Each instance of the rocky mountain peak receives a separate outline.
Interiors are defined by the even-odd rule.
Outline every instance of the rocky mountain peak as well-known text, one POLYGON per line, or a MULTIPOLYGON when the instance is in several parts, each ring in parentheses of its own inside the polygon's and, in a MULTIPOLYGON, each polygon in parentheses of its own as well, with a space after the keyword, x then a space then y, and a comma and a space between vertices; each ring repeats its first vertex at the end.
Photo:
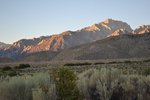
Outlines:
POLYGON ((100 31, 99 26, 98 24, 93 24, 93 25, 86 27, 82 29, 81 30, 81 31, 88 32, 96 32, 100 31))
POLYGON ((72 31, 66 31, 59 34, 60 35, 71 35, 72 31))
POLYGON ((8 48, 10 45, 11 44, 5 44, 7 43, 0 42, 0 50, 8 48))
POLYGON ((143 25, 141 26, 140 26, 133 31, 134 34, 141 34, 150 32, 150 25, 143 25))
POLYGON ((107 37, 113 36, 116 36, 124 34, 131 34, 131 33, 124 29, 119 29, 117 30, 107 37))
POLYGON ((106 19, 102 22, 107 24, 112 22, 113 21, 117 21, 110 18, 106 19))
POLYGON ((129 26, 126 22, 118 21, 120 20, 115 20, 108 18, 110 19, 107 19, 100 23, 102 25, 109 29, 113 32, 119 29, 123 29, 129 31, 127 32, 132 32, 133 31, 131 27, 130 28, 130 24, 129 26))
POLYGON ((81 30, 81 31, 88 32, 99 32, 106 31, 106 33, 111 33, 117 30, 122 28, 123 29, 128 31, 131 32, 133 31, 131 27, 126 23, 121 21, 115 20, 109 18, 97 24, 94 24, 90 26, 86 27, 82 29, 81 30))

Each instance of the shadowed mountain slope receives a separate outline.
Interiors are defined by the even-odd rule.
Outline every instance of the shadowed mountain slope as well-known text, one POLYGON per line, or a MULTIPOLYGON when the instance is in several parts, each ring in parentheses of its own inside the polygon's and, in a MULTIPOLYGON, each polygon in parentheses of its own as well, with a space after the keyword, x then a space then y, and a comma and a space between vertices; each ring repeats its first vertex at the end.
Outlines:
POLYGON ((54 60, 90 60, 107 59, 131 58, 146 58, 150 57, 150 33, 138 34, 133 34, 127 33, 129 34, 121 34, 123 35, 109 37, 105 39, 96 41, 97 42, 90 43, 67 49, 63 51, 54 58, 54 60))

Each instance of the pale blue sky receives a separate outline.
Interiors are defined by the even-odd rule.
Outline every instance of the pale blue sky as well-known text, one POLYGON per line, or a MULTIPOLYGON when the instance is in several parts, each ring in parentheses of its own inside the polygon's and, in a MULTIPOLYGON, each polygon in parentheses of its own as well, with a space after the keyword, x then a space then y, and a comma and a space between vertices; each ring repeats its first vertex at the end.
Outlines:
POLYGON ((64 31, 69 30, 73 30, 73 31, 95 23, 98 23, 108 18, 110 18, 124 21, 131 25, 132 29, 140 25, 145 24, 150 24, 150 0, 0 0, 0 41, 7 43, 11 43, 20 39, 25 38, 31 38, 48 35, 57 34, 64 31))

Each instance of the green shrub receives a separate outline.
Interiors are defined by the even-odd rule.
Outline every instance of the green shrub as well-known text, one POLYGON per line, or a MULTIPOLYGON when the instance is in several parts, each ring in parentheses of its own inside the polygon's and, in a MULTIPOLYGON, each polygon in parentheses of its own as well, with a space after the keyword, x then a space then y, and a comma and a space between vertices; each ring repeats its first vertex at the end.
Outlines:
POLYGON ((76 76, 73 71, 70 70, 66 68, 60 68, 58 71, 58 79, 56 81, 56 88, 57 92, 58 100, 78 100, 79 98, 79 93, 76 86, 76 76))
POLYGON ((95 63, 94 64, 94 65, 105 64, 105 62, 97 62, 95 63))
POLYGON ((12 68, 16 69, 19 69, 19 66, 15 66, 12 68))
POLYGON ((28 64, 21 64, 18 66, 13 67, 16 69, 22 69, 29 68, 31 66, 28 64))
POLYGON ((143 60, 143 62, 150 62, 150 59, 146 59, 148 60, 143 60))
POLYGON ((9 66, 6 66, 2 68, 2 71, 6 71, 11 70, 13 69, 9 66))
POLYGON ((92 63, 86 62, 84 63, 67 63, 63 65, 66 66, 83 66, 88 65, 92 65, 92 63))
POLYGON ((123 62, 125 63, 132 63, 132 61, 127 60, 125 61, 123 62))
POLYGON ((8 71, 7 74, 8 76, 12 77, 17 75, 16 71, 8 71))
POLYGON ((115 61, 110 61, 112 62, 108 62, 108 64, 117 64, 119 62, 115 61))
POLYGON ((11 76, 9 77, 16 76, 17 75, 16 71, 14 71, 10 66, 7 66, 3 67, 0 71, 0 76, 11 76))
POLYGON ((146 69, 144 69, 143 74, 143 75, 147 75, 145 76, 150 75, 150 68, 146 69))
POLYGON ((3 72, 0 71, 0 77, 3 76, 3 72))
POLYGON ((12 77, 18 75, 16 71, 12 70, 7 70, 9 71, 0 71, 0 76, 8 76, 12 77))

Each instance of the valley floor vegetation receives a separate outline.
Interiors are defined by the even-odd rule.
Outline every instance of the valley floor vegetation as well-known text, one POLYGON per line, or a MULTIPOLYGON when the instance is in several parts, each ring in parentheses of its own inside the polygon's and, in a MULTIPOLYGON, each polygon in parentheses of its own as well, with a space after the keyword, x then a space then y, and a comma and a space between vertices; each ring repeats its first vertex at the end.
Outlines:
POLYGON ((128 61, 124 62, 126 63, 120 63, 119 66, 124 66, 122 67, 118 67, 118 63, 117 65, 116 62, 112 62, 110 67, 108 63, 103 65, 101 65, 102 63, 91 64, 87 63, 81 64, 81 63, 76 66, 74 65, 76 64, 65 64, 70 66, 71 67, 66 66, 58 68, 57 67, 51 68, 48 70, 44 72, 40 72, 29 74, 23 74, 18 71, 26 70, 30 69, 30 65, 24 64, 20 64, 19 66, 12 68, 8 66, 4 66, 6 67, 0 69, 0 100, 150 100, 150 71, 148 62, 142 67, 144 68, 137 68, 134 66, 141 65, 137 62, 132 63, 128 61), (8 73, 13 72, 16 74, 11 75, 8 73), (129 67, 124 67, 127 66, 129 67))

